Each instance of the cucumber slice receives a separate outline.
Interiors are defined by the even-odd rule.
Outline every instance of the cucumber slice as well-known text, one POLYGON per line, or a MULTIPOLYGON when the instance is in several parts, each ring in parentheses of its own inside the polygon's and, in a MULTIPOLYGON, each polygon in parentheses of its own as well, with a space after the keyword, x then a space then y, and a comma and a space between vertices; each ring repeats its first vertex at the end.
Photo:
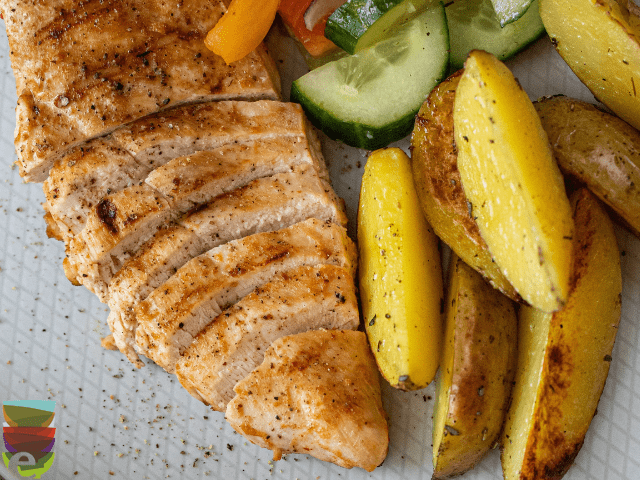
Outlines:
POLYGON ((384 39, 389 36, 389 31, 417 16, 421 12, 428 8, 429 3, 424 0, 348 0, 329 17, 325 29, 325 37, 332 41, 341 48, 351 54, 356 53, 384 39))
POLYGON ((314 125, 331 137, 352 146, 369 149, 379 148, 408 135, 413 127, 415 114, 430 91, 446 75, 449 55, 449 39, 444 7, 441 3, 423 12, 417 17, 396 30, 390 38, 358 53, 327 64, 307 74, 292 83, 291 100, 301 104, 314 125))
POLYGON ((474 49, 480 49, 491 53, 501 60, 511 57, 542 36, 545 30, 538 9, 538 0, 534 0, 531 6, 521 18, 514 22, 501 27, 491 4, 491 0, 456 0, 452 3, 447 5, 446 12, 451 44, 450 62, 452 69, 461 69, 469 52, 474 49))
POLYGON ((491 0, 495 12, 501 26, 503 27, 508 24, 515 21, 524 15, 526 11, 530 8, 533 0, 491 0))
POLYGON ((310 70, 313 70, 328 63, 332 62, 344 57, 348 56, 347 52, 341 49, 337 49, 331 52, 320 57, 315 57, 308 53, 303 46, 300 50, 305 61, 310 70))

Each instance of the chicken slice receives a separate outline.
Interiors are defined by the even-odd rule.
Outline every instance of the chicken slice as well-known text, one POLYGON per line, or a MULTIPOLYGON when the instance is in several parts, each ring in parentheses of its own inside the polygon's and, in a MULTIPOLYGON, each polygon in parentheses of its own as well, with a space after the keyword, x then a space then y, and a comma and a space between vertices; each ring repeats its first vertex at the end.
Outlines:
POLYGON ((122 266, 122 262, 144 242, 150 238, 160 227, 172 219, 172 213, 169 203, 162 195, 144 182, 105 198, 93 208, 84 228, 80 234, 71 238, 67 250, 69 260, 81 275, 78 279, 81 283, 91 289, 89 283, 101 280, 107 284, 113 274, 122 266), (98 277, 94 278, 92 271, 98 271, 98 277))
POLYGON ((293 171, 294 167, 305 165, 311 166, 316 174, 324 173, 325 167, 324 162, 317 162, 310 154, 306 140, 302 137, 279 137, 270 139, 242 144, 235 143, 209 151, 202 151, 187 156, 179 157, 156 169, 146 178, 145 182, 163 194, 175 209, 184 210, 194 205, 204 203, 213 197, 247 184, 255 179, 293 171))
POLYGON ((185 106, 158 113, 117 129, 112 135, 119 145, 128 150, 140 163, 148 165, 151 170, 166 163, 171 159, 191 154, 197 151, 208 150, 232 142, 244 143, 254 140, 285 136, 296 137, 304 136, 309 127, 300 105, 276 101, 263 100, 251 102, 237 101, 223 101, 185 106))
POLYGON ((74 145, 109 132, 121 125, 159 110, 182 104, 215 100, 279 98, 279 82, 274 64, 261 46, 242 60, 228 65, 204 46, 204 37, 226 10, 221 1, 180 3, 179 15, 173 15, 156 14, 168 10, 168 4, 162 0, 106 0, 98 2, 6 0, 0 3, 9 39, 12 65, 16 78, 19 107, 17 114, 16 145, 21 173, 28 181, 44 181, 55 157, 74 145))
MULTIPOLYGON (((219 197, 204 207, 189 214, 179 220, 180 225, 160 230, 152 239, 144 244, 133 257, 126 261, 110 282, 108 290, 108 302, 111 309, 108 321, 118 348, 137 366, 143 365, 134 348, 137 323, 133 307, 172 275, 176 270, 193 257, 226 242, 257 233, 281 229, 310 218, 314 218, 346 226, 346 215, 328 185, 323 182, 305 182, 309 177, 280 175, 258 180, 247 186, 219 197), (288 178, 299 181, 282 182, 288 178), (185 250, 183 246, 188 244, 189 248, 185 250)), ((92 287, 98 292, 104 287, 92 287)))
POLYGON ((170 373, 174 373, 176 360, 192 341, 194 336, 204 329, 217 315, 259 286, 267 282, 279 272, 305 265, 332 264, 345 267, 352 273, 356 266, 355 247, 347 236, 344 228, 331 223, 324 223, 316 219, 310 219, 275 232, 260 233, 227 243, 191 260, 135 307, 137 321, 136 342, 139 352, 144 354, 170 373))
POLYGON ((47 200, 46 209, 62 233, 62 238, 68 240, 82 230, 89 212, 105 196, 112 192, 118 191, 148 175, 151 170, 145 165, 141 165, 125 150, 118 147, 109 137, 102 137, 69 150, 51 169, 49 178, 44 182, 43 189, 47 200))
MULTIPOLYGON (((105 300, 106 288, 112 277, 143 243, 152 237, 158 229, 168 221, 175 220, 191 206, 196 211, 207 204, 184 203, 175 209, 165 197, 147 184, 120 191, 100 202, 90 216, 83 232, 71 240, 69 247, 69 261, 76 266, 79 275, 77 280, 105 300)), ((224 194, 218 188, 210 187, 209 195, 199 200, 211 202, 215 201, 219 207, 212 219, 209 208, 205 214, 190 219, 205 224, 195 228, 201 230, 208 227, 204 234, 216 234, 221 240, 237 238, 236 231, 245 232, 253 225, 247 225, 239 213, 246 209, 254 209, 262 202, 286 206, 292 211, 310 207, 325 212, 329 210, 336 221, 346 221, 333 190, 318 177, 314 166, 302 165, 290 172, 257 179, 240 188, 224 194)), ((263 219, 249 218, 256 225, 272 222, 273 214, 267 213, 263 219)), ((288 213, 276 210, 275 215, 288 213)), ((197 194, 204 193, 205 185, 197 194)))
POLYGON ((211 406, 214 410, 223 411, 234 396, 233 387, 259 365, 264 360, 264 353, 275 340, 284 336, 317 329, 356 330, 359 323, 358 307, 353 279, 344 268, 332 265, 321 265, 311 267, 307 266, 281 272, 268 283, 258 288, 214 319, 195 339, 176 364, 176 373, 182 385, 196 398, 211 406))
MULTIPOLYGON (((148 182, 152 185, 169 174, 171 182, 190 173, 182 171, 186 165, 175 157, 179 151, 191 157, 198 156, 207 160, 192 164, 205 167, 204 163, 214 164, 214 160, 224 160, 226 164, 210 170, 213 175, 219 175, 223 168, 230 168, 234 162, 234 155, 238 155, 238 168, 252 168, 250 154, 256 154, 255 163, 286 162, 289 154, 292 165, 305 162, 316 164, 320 175, 329 178, 323 158, 316 150, 314 137, 307 140, 305 129, 309 129, 299 108, 282 107, 280 102, 216 102, 208 105, 181 107, 162 115, 157 115, 138 120, 131 125, 122 127, 111 135, 92 140, 69 150, 55 162, 43 187, 47 200, 47 209, 58 223, 61 230, 69 232, 68 237, 78 234, 84 227, 88 211, 105 197, 143 180, 155 168, 148 182), (274 125, 257 125, 256 118, 262 123, 270 114, 278 116, 283 121, 276 132, 266 128, 274 125), (135 141, 133 135, 140 135, 135 141), (213 151, 206 155, 203 151, 213 151), (215 157, 209 161, 208 155, 215 157), (120 147, 121 143, 129 149, 120 147)), ((261 175, 253 174, 253 178, 270 174, 266 172, 261 175)), ((191 175, 205 173, 191 170, 191 175)))
POLYGON ((304 166, 295 169, 291 174, 279 174, 263 179, 259 179, 246 186, 223 195, 210 204, 206 208, 194 209, 191 214, 180 219, 180 224, 191 230, 203 239, 213 239, 217 242, 223 243, 230 240, 262 231, 276 230, 310 218, 330 221, 346 228, 347 219, 341 199, 337 197, 329 184, 316 176, 312 168, 304 166))
POLYGON ((263 363, 234 388, 236 395, 226 408, 226 418, 233 428, 256 445, 273 450, 275 460, 287 453, 304 453, 346 468, 360 467, 370 472, 383 462, 388 450, 388 426, 383 408, 377 367, 363 332, 327 330, 307 332, 283 337, 275 341, 266 352, 263 363))

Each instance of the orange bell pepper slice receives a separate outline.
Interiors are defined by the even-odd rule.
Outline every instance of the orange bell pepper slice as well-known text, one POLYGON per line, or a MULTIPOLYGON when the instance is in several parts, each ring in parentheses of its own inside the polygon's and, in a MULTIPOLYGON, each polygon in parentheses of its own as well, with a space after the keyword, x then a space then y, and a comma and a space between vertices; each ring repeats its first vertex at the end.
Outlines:
POLYGON ((205 45, 214 53, 221 56, 227 64, 240 60, 254 50, 264 39, 274 20, 280 0, 232 0, 227 11, 217 23, 213 29, 209 31, 205 40, 205 45))

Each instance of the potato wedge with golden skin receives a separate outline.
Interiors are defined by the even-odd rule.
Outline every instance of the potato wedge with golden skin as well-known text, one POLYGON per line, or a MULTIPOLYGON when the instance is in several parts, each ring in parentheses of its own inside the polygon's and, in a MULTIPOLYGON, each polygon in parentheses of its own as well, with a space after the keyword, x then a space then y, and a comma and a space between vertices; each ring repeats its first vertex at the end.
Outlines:
POLYGON ((640 132, 622 120, 587 103, 561 96, 543 98, 533 104, 547 133, 554 156, 564 174, 574 178, 584 184, 597 196, 612 209, 615 213, 636 235, 640 237, 640 132))
POLYGON ((389 148, 373 152, 366 163, 361 188, 358 215, 358 239, 360 254, 360 289, 365 327, 373 353, 383 377, 394 387, 404 390, 422 389, 434 378, 439 362, 442 331, 441 307, 442 297, 442 272, 437 238, 423 216, 414 187, 409 158, 398 148, 389 148))
POLYGON ((417 115, 411 141, 413 175, 417 193, 425 215, 437 236, 468 264, 482 275, 496 288, 517 302, 522 300, 516 291, 493 260, 486 244, 481 236, 476 223, 470 215, 468 202, 463 190, 457 165, 457 152, 454 139, 453 108, 455 93, 462 71, 458 71, 437 86, 430 94, 417 115))
POLYGON ((620 315, 621 281, 620 257, 612 223, 594 195, 584 188, 574 193, 571 199, 576 227, 574 242, 575 254, 570 294, 564 309, 549 315, 529 307, 521 307, 519 317, 519 357, 512 403, 507 416, 502 444, 502 463, 505 480, 525 480, 558 479, 564 475, 576 457, 597 407, 608 372, 620 315))
POLYGON ((461 474, 474 467, 495 443, 502 429, 503 421, 509 403, 512 383, 515 374, 517 355, 517 320, 513 302, 492 287, 474 270, 453 254, 449 275, 449 291, 445 308, 445 337, 439 378, 436 388, 436 403, 434 409, 433 450, 434 479, 442 479, 461 474))
POLYGON ((627 0, 540 0, 540 15, 544 25, 558 52, 584 84, 589 88, 596 98, 606 105, 620 117, 640 130, 640 35, 639 20, 636 14, 637 8, 627 9, 627 0))
POLYGON ((458 151, 458 165, 465 194, 472 205, 472 214, 493 257, 503 273, 526 302, 544 311, 555 311, 561 308, 567 298, 571 265, 571 241, 573 229, 570 206, 565 192, 563 178, 553 157, 547 138, 533 105, 507 67, 492 55, 475 49, 468 57, 456 92, 454 106, 454 134, 458 151))

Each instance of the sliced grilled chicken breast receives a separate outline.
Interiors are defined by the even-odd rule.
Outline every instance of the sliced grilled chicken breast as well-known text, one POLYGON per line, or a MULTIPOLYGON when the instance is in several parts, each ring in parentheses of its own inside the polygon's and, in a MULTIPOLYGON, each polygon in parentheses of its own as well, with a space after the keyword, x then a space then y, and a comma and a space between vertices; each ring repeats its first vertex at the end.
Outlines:
POLYGON ((295 167, 294 172, 286 174, 279 174, 252 182, 246 186, 223 195, 201 209, 195 209, 191 214, 180 219, 180 224, 194 232, 201 238, 214 238, 216 242, 223 243, 232 239, 263 231, 275 230, 309 218, 331 221, 346 228, 347 218, 341 200, 337 197, 328 183, 318 178, 310 166, 295 167))
POLYGON ((196 336, 194 341, 185 351, 176 365, 176 373, 182 385, 196 398, 211 406, 214 410, 223 411, 234 396, 233 387, 263 362, 265 350, 277 339, 284 336, 319 329, 342 330, 356 330, 360 321, 353 279, 344 268, 332 265, 320 265, 311 267, 301 267, 278 274, 273 280, 258 288, 221 314, 196 336))
MULTIPOLYGON (((137 366, 142 366, 134 347, 137 322, 133 307, 167 279, 191 258, 226 242, 257 233, 281 229, 310 218, 314 218, 346 226, 346 215, 326 183, 314 180, 313 176, 285 174, 254 181, 245 187, 221 196, 205 206, 179 219, 179 226, 162 229, 149 241, 144 244, 133 257, 126 261, 110 282, 108 289, 108 302, 111 309, 108 321, 118 348, 137 366)), ((101 292, 105 287, 93 286, 94 290, 101 292)))
MULTIPOLYGON (((96 214, 90 216, 82 233, 70 241, 69 249, 69 261, 77 266, 79 281, 104 299, 106 294, 106 286, 128 258, 163 225, 167 222, 176 219, 190 207, 201 208, 186 198, 179 208, 173 208, 166 198, 144 183, 122 191, 100 202, 95 209, 96 214)), ((344 220, 336 198, 331 187, 317 176, 315 168, 309 165, 295 166, 292 172, 279 174, 255 180, 237 190, 233 190, 222 199, 220 191, 212 186, 208 190, 209 195, 202 198, 206 185, 194 194, 187 184, 186 189, 201 200, 215 201, 218 208, 213 218, 208 208, 206 214, 192 217, 189 222, 205 223, 194 227, 198 230, 209 228, 205 234, 215 234, 220 240, 238 238, 236 235, 263 223, 272 223, 272 216, 266 210, 263 220, 249 215, 249 225, 239 213, 246 209, 253 210, 264 202, 291 209, 310 208, 328 213, 337 221, 344 220)), ((275 215, 281 215, 286 212, 276 210, 275 215)))
MULTIPOLYGON (((196 152, 190 155, 175 158, 164 165, 153 170, 144 180, 147 185, 162 194, 171 209, 179 212, 183 212, 216 196, 247 184, 255 179, 289 171, 295 166, 306 164, 314 167, 316 171, 325 174, 326 166, 311 155, 308 145, 304 137, 276 137, 247 143, 231 143, 211 150, 196 152)), ((146 190, 139 190, 137 178, 133 187, 131 177, 120 180, 112 179, 108 182, 102 181, 102 185, 85 186, 86 195, 67 195, 64 199, 62 189, 56 189, 52 192, 55 196, 49 203, 52 212, 64 226, 68 226, 73 235, 78 234, 86 224, 87 218, 98 213, 94 206, 99 204, 100 199, 106 198, 117 208, 117 198, 125 198, 129 201, 135 201, 134 197, 136 193, 146 195, 146 190), (112 190, 117 193, 107 194, 108 190, 112 190)), ((100 175, 99 164, 95 171, 94 178, 100 175)), ((55 166, 50 177, 45 184, 51 180, 56 170, 55 166)), ((60 184, 68 185, 66 176, 60 184)))
POLYGON ((113 278, 109 286, 109 294, 108 298, 110 311, 107 321, 113 336, 115 344, 126 357, 140 369, 144 364, 134 349, 136 321, 134 306, 165 281, 183 265, 193 258, 203 253, 212 247, 191 231, 177 224, 172 224, 160 230, 142 246, 135 256, 129 259, 113 278))
POLYGON ((261 46, 242 60, 228 65, 204 46, 204 37, 226 10, 220 1, 180 3, 179 16, 163 0, 109 0, 79 3, 73 0, 38 2, 31 0, 4 0, 0 6, 5 20, 19 99, 17 113, 16 146, 21 173, 27 181, 44 181, 54 158, 73 145, 108 132, 121 125, 162 109, 188 102, 234 99, 279 99, 279 82, 273 62, 261 46))
POLYGON ((176 360, 198 333, 226 308, 233 304, 259 286, 267 282, 278 272, 305 265, 330 264, 342 266, 350 270, 355 268, 355 247, 347 236, 344 228, 331 223, 323 223, 316 219, 310 219, 275 232, 260 233, 227 243, 191 260, 135 307, 137 320, 136 341, 139 352, 150 358, 170 373, 174 373, 176 360))
POLYGON ((111 135, 94 139, 70 149, 55 162, 43 187, 47 200, 47 209, 58 222, 61 229, 75 235, 84 227, 87 205, 95 205, 106 196, 144 179, 149 172, 180 156, 193 154, 199 151, 214 150, 226 145, 238 143, 242 144, 272 140, 302 142, 308 146, 308 153, 321 168, 321 174, 328 177, 322 156, 317 145, 317 139, 306 121, 299 105, 268 101, 250 102, 237 102, 229 101, 184 106, 139 119, 114 131, 111 135), (85 213, 81 215, 75 214, 80 208, 85 213))
POLYGON ((312 331, 283 337, 275 341, 267 351, 261 365, 235 387, 236 395, 227 407, 226 418, 234 429, 255 444, 273 450, 276 461, 284 453, 303 453, 347 468, 360 467, 370 472, 383 461, 387 454, 389 437, 386 415, 383 409, 377 367, 363 332, 330 330, 326 331, 312 331))

